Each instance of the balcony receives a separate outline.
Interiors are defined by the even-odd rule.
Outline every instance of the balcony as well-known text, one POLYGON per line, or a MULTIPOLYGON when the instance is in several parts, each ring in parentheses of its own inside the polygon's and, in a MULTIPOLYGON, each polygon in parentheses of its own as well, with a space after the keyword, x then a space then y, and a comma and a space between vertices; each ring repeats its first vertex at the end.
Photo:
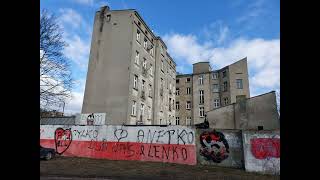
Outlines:
POLYGON ((141 99, 145 100, 146 99, 145 95, 145 91, 141 91, 141 99))

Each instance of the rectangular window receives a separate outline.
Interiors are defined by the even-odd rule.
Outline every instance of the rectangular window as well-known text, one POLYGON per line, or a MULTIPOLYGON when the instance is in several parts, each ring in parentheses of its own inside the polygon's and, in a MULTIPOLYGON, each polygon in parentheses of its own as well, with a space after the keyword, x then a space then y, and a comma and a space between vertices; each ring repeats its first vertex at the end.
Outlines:
POLYGON ((135 89, 137 89, 138 77, 137 75, 134 75, 134 79, 133 84, 134 82, 133 87, 135 89))
POLYGON ((191 123, 191 117, 186 117, 186 125, 189 125, 190 127, 191 123))
POLYGON ((162 125, 162 119, 160 119, 160 125, 162 125))
POLYGON ((139 44, 140 44, 140 31, 138 29, 137 32, 136 39, 139 44))
POLYGON ((179 120, 180 122, 180 118, 178 117, 176 117, 176 125, 179 125, 180 124, 179 120))
POLYGON ((145 80, 142 80, 142 91, 144 91, 145 87, 145 80))
POLYGON ((224 104, 226 105, 230 104, 229 103, 227 96, 225 99, 224 97, 224 104))
POLYGON ((140 116, 143 116, 144 114, 144 104, 141 104, 140 112, 140 116))
POLYGON ((227 76, 226 74, 226 70, 224 70, 222 74, 223 76, 223 78, 227 76))
POLYGON ((187 77, 186 82, 190 82, 190 78, 188 78, 187 77))
POLYGON ((217 84, 213 84, 213 92, 219 92, 219 85, 217 84))
POLYGON ((179 88, 176 88, 176 95, 179 95, 179 88))
POLYGON ((224 92, 228 91, 228 85, 226 80, 223 85, 224 89, 224 92))
POLYGON ((203 104, 204 102, 204 90, 201 90, 199 91, 200 95, 200 104, 203 104))
POLYGON ((214 99, 214 108, 216 108, 220 107, 220 100, 218 99, 214 99))
POLYGON ((152 115, 152 111, 150 106, 148 106, 148 119, 151 119, 152 115))
POLYGON ((203 75, 200 75, 199 78, 199 84, 202 85, 203 83, 203 75))
POLYGON ((204 107, 200 107, 199 109, 199 113, 200 117, 204 117, 204 107))
POLYGON ((150 75, 153 75, 153 67, 151 63, 150 66, 150 75))
POLYGON ((176 110, 179 110, 180 107, 179 102, 176 102, 176 110))
POLYGON ((148 45, 147 40, 147 39, 144 39, 144 48, 147 49, 147 43, 148 45))
POLYGON ((191 101, 187 101, 186 105, 186 109, 189 110, 191 109, 191 101))
POLYGON ((179 79, 176 79, 176 84, 180 83, 179 82, 179 79))
POLYGON ((135 116, 136 114, 136 101, 133 101, 132 104, 132 108, 131 115, 135 116))
POLYGON ((213 73, 212 75, 212 79, 218 79, 218 73, 213 73))
POLYGON ((164 71, 164 63, 162 59, 161 61, 161 71, 165 72, 164 71))
POLYGON ((152 86, 153 85, 149 84, 149 97, 152 97, 152 86))
POLYGON ((135 62, 135 63, 139 65, 139 53, 140 52, 136 51, 135 62))
POLYGON ((237 89, 243 89, 243 86, 242 79, 236 79, 237 89))
POLYGON ((187 94, 191 94, 191 88, 189 87, 185 90, 188 90, 186 92, 187 94))
POLYGON ((151 57, 152 55, 153 57, 153 51, 154 51, 152 47, 150 50, 151 57))
POLYGON ((147 69, 145 68, 147 68, 147 62, 146 58, 143 58, 143 68, 147 69))

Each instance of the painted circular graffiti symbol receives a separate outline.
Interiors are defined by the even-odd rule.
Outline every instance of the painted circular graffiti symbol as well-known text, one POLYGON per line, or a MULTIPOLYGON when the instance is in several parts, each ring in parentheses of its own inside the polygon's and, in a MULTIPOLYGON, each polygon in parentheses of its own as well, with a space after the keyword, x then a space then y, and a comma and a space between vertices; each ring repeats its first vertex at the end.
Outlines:
POLYGON ((222 132, 213 131, 211 132, 203 132, 200 136, 200 142, 201 146, 200 151, 200 155, 204 156, 205 157, 209 160, 211 160, 216 163, 219 163, 228 158, 229 154, 229 146, 227 141, 225 138, 224 134, 220 133, 222 132))

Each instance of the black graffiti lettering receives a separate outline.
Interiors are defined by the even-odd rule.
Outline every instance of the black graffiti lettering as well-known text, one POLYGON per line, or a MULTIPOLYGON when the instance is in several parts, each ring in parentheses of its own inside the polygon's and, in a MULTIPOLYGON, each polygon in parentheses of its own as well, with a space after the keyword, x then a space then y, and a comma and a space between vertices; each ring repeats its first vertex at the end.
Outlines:
POLYGON ((179 133, 179 129, 177 133, 178 133, 178 143, 176 144, 180 144, 180 139, 183 143, 184 145, 185 143, 185 142, 183 138, 186 133, 187 133, 186 130, 181 131, 180 135, 179 133), (182 136, 182 134, 183 134, 183 135, 182 136))
POLYGON ((157 152, 160 152, 156 149, 160 146, 156 145, 155 147, 154 145, 155 157, 159 158, 159 156, 157 156, 157 152))
POLYGON ((152 148, 151 149, 151 145, 149 145, 148 157, 154 157, 152 156, 151 155, 150 153, 152 148))
POLYGON ((186 148, 182 147, 181 150, 182 157, 185 161, 187 158, 187 152, 186 148))
POLYGON ((156 132, 155 130, 151 139, 151 130, 149 129, 147 137, 147 139, 146 143, 152 143, 153 143, 153 140, 156 132), (149 142, 149 138, 150 138, 150 142, 149 142))
POLYGON ((188 143, 191 144, 194 142, 194 135, 192 131, 191 130, 188 134, 188 143), (193 140, 190 140, 190 136, 192 139, 193 140))
POLYGON ((138 133, 137 138, 137 142, 143 142, 144 138, 144 131, 143 130, 139 130, 138 133), (142 137, 142 140, 140 140, 140 137, 142 137))
POLYGON ((175 130, 169 130, 165 132, 169 134, 168 139, 168 144, 172 143, 171 142, 171 132, 173 132, 172 135, 175 133, 175 130))
POLYGON ((92 132, 92 130, 86 130, 86 134, 85 137, 87 137, 91 138, 90 132, 92 132))
POLYGON ((159 139, 161 136, 162 138, 164 134, 160 135, 162 131, 163 132, 165 130, 162 130, 158 131, 158 137, 156 141, 156 143, 160 143, 158 142, 163 143, 162 141, 159 141, 159 139))
POLYGON ((97 138, 98 136, 98 130, 94 130, 93 134, 93 138, 97 138))
POLYGON ((177 146, 175 146, 175 148, 174 146, 172 150, 173 154, 173 161, 175 158, 174 154, 176 154, 178 160, 178 154, 176 148, 177 150, 177 146))
POLYGON ((140 148, 141 151, 140 154, 141 155, 145 156, 144 151, 144 145, 141 145, 140 148))
POLYGON ((116 138, 119 143, 121 141, 119 140, 126 138, 128 135, 128 131, 121 128, 122 129, 117 129, 114 131, 114 135, 116 138))

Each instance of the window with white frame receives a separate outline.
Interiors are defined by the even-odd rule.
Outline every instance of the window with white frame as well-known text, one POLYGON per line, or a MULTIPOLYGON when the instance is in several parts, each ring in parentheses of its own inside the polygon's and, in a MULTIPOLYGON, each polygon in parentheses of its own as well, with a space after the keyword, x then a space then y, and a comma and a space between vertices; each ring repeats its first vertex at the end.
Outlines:
POLYGON ((200 95, 200 104, 203 104, 204 102, 204 90, 201 90, 199 91, 200 95))
POLYGON ((214 108, 216 108, 220 107, 220 100, 218 99, 214 99, 214 108))
POLYGON ((142 117, 144 114, 144 104, 141 103, 140 114, 142 117))
POLYGON ((225 98, 224 99, 224 104, 227 105, 229 104, 229 101, 227 97, 225 98))
POLYGON ((204 107, 200 107, 199 110, 199 115, 200 117, 204 117, 204 107))
POLYGON ((186 117, 186 125, 191 125, 191 117, 186 117))
POLYGON ((136 51, 135 62, 135 63, 139 65, 139 57, 140 55, 138 51, 136 51))
POLYGON ((186 109, 189 110, 191 109, 191 101, 187 101, 186 105, 186 109))
POLYGON ((149 97, 152 97, 152 86, 153 85, 149 84, 149 97))
POLYGON ((191 94, 191 88, 189 87, 187 87, 186 92, 187 94, 191 94))
POLYGON ((180 106, 179 102, 177 100, 176 105, 176 110, 179 110, 180 106))
POLYGON ((202 85, 203 83, 203 75, 200 75, 199 78, 199 84, 202 85))
POLYGON ((217 84, 213 84, 213 92, 219 92, 219 85, 217 84))
POLYGON ((147 43, 148 45, 147 40, 147 39, 144 39, 144 48, 147 49, 147 43))
POLYGON ((243 86, 242 79, 236 79, 237 89, 243 89, 243 86))
POLYGON ((136 38, 137 42, 141 43, 140 42, 140 34, 141 34, 139 30, 137 30, 137 33, 136 38))
POLYGON ((133 86, 134 89, 137 89, 138 77, 137 75, 134 75, 133 86))
POLYGON ((147 62, 146 58, 143 58, 143 68, 147 69, 145 68, 147 68, 147 62))
POLYGON ((148 119, 151 119, 152 115, 152 111, 150 106, 148 106, 148 119))
POLYGON ((151 76, 152 74, 153 76, 153 67, 151 63, 150 65, 150 72, 149 70, 151 76))
POLYGON ((222 73, 222 76, 223 78, 227 76, 227 73, 225 69, 222 73))
POLYGON ((179 125, 180 123, 180 118, 178 117, 176 117, 176 125, 179 125))
POLYGON ((142 90, 143 92, 145 88, 145 80, 142 80, 142 88, 141 86, 142 90))
POLYGON ((131 115, 136 116, 136 101, 132 101, 131 115))
POLYGON ((176 88, 176 95, 179 95, 179 88, 176 88))
POLYGON ((212 75, 212 79, 218 79, 218 73, 213 73, 212 75))

